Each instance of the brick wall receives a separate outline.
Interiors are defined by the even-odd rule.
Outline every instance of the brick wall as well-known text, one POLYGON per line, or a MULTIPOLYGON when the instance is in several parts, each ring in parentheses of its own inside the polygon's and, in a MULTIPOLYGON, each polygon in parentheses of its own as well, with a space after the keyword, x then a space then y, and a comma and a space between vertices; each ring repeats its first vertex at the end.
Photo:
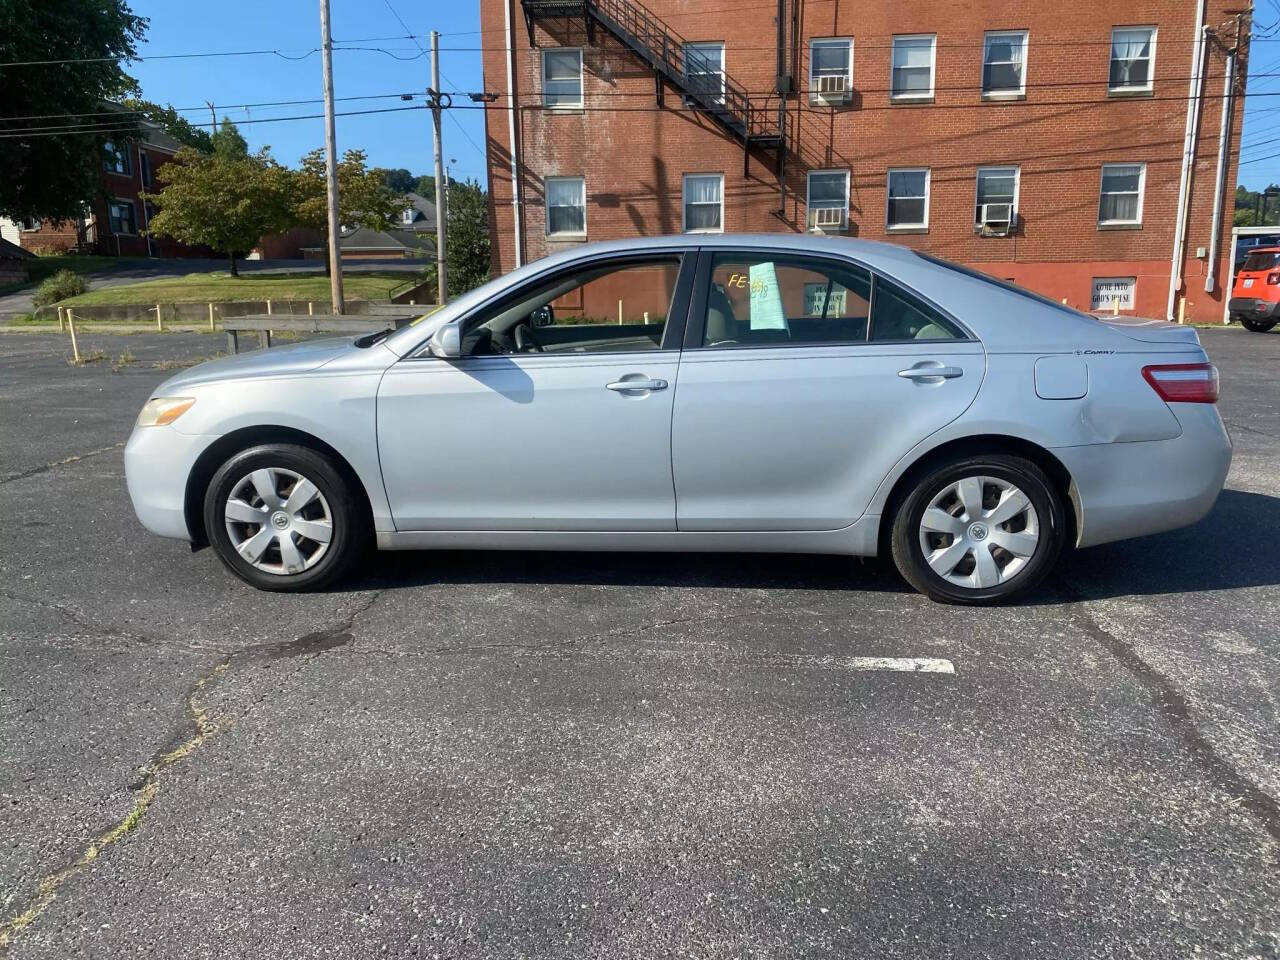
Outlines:
MULTIPOLYGON (((850 170, 850 235, 900 242, 989 270, 1087 308, 1092 276, 1138 276, 1137 312, 1163 316, 1166 303, 1195 23, 1194 0, 1134 0, 1121 10, 1102 0, 1053 5, 1027 0, 958 0, 954 3, 798 0, 801 42, 795 80, 801 92, 789 102, 786 188, 781 204, 772 153, 753 153, 744 177, 742 144, 667 88, 664 110, 656 110, 654 77, 643 62, 598 27, 591 45, 580 22, 557 21, 534 26, 537 46, 581 46, 584 51, 584 111, 550 112, 541 106, 541 58, 526 32, 519 0, 512 0, 525 259, 534 259, 564 246, 547 238, 542 178, 558 175, 586 176, 588 240, 681 232, 681 177, 696 172, 723 172, 725 231, 804 231, 806 173, 818 169, 850 170), (1107 91, 1111 28, 1128 25, 1156 25, 1155 79, 1151 96, 1111 98, 1107 91), (983 32, 998 29, 1027 29, 1026 99, 992 103, 981 98, 983 32), (980 237, 973 231, 976 168, 991 165, 1020 166, 1019 226, 1009 238, 980 237), (853 100, 843 108, 811 107, 806 94, 810 37, 853 37, 853 100), (892 35, 936 33, 935 95, 930 103, 892 103, 889 94, 892 35), (1101 165, 1120 161, 1147 164, 1141 227, 1100 231, 1097 221, 1101 165), (929 227, 927 233, 892 234, 885 229, 886 170, 920 166, 931 170, 929 227)), ((684 39, 724 41, 726 74, 754 95, 772 90, 775 70, 774 4, 753 2, 735 8, 721 0, 650 0, 646 5, 684 39)), ((1189 316, 1216 319, 1222 311, 1222 280, 1211 295, 1203 290, 1207 260, 1194 255, 1209 244, 1225 54, 1216 49, 1210 57, 1194 172, 1185 289, 1189 316)), ((515 264, 502 0, 481 0, 486 89, 504 94, 487 114, 495 270, 506 271, 515 264)), ((1243 102, 1236 100, 1221 242, 1211 256, 1227 258, 1243 102)), ((1207 19, 1230 43, 1235 25, 1224 0, 1210 0, 1207 19)))

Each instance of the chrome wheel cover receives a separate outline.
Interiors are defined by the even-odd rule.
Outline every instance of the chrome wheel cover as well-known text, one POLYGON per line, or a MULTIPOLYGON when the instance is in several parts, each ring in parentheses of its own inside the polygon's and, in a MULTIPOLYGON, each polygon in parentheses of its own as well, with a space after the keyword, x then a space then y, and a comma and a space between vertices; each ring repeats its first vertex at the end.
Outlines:
POLYGON ((1027 495, 1010 481, 988 476, 971 476, 949 483, 931 499, 922 516, 919 529, 919 539, 925 562, 937 575, 954 586, 972 589, 986 589, 1006 583, 1024 570, 1040 541, 1039 516, 1027 495))
POLYGON ((256 469, 235 483, 225 505, 225 526, 232 545, 243 559, 259 571, 276 575, 296 575, 314 567, 326 554, 333 537, 333 519, 328 503, 315 484, 295 471, 277 467, 256 469))

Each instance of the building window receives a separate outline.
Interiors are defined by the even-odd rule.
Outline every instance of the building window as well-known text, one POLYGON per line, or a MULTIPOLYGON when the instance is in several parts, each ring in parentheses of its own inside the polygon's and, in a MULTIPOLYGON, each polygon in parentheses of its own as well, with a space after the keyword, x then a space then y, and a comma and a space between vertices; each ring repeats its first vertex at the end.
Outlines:
POLYGON ((852 87, 853 69, 853 39, 833 39, 812 40, 810 44, 810 68, 809 87, 811 100, 844 102, 849 99, 852 87))
POLYGON ((17 223, 21 232, 35 232, 40 230, 41 226, 41 220, 37 218, 24 218, 17 223))
POLYGON ((702 99, 723 104, 725 96, 725 50, 723 42, 710 43, 685 43, 684 49, 685 73, 687 88, 702 99))
POLYGON ((586 231, 585 220, 586 209, 585 192, 585 179, 581 177, 547 177, 546 182, 547 235, 552 237, 559 236, 585 236, 586 231))
POLYGON ((982 90, 984 97, 1012 97, 1025 94, 1025 60, 1028 35, 1026 31, 987 32, 984 37, 984 48, 982 90))
POLYGON ((929 170, 925 168, 905 168, 888 170, 888 195, 886 217, 887 229, 925 229, 928 225, 929 170))
POLYGON ((683 177, 683 228, 685 232, 723 232, 723 174, 688 174, 683 177))
POLYGON ((145 151, 139 150, 139 170, 141 182, 144 187, 151 187, 153 184, 153 171, 150 156, 145 151))
POLYGON ((103 146, 104 152, 104 170, 108 172, 127 176, 131 174, 130 152, 127 146, 119 146, 111 141, 105 141, 103 146))
POLYGON ((415 218, 415 210, 411 207, 402 211, 401 223, 405 225, 413 225, 415 218))
POLYGON ((1117 28, 1112 31, 1109 82, 1109 93, 1150 92, 1153 88, 1154 64, 1156 41, 1156 31, 1154 27, 1139 27, 1135 28, 1117 28))
POLYGON ((932 97, 934 92, 934 68, 936 35, 894 36, 892 42, 892 65, 891 98, 896 100, 923 99, 932 97))
POLYGON ((133 203, 129 201, 111 200, 108 205, 110 229, 113 234, 135 235, 137 231, 137 225, 135 211, 133 203))
POLYGON ((849 171, 845 170, 813 171, 807 175, 807 220, 809 229, 840 231, 847 227, 849 196, 849 171))
POLYGON ((570 109, 583 107, 583 63, 581 50, 576 48, 543 49, 542 58, 544 107, 552 109, 570 109))
POLYGON ((1016 221, 1020 169, 1016 166, 978 167, 976 181, 975 228, 987 226, 1003 228, 1006 233, 1016 221))
POLYGON ((1100 226, 1117 225, 1140 225, 1142 221, 1142 209, 1145 174, 1145 164, 1109 164, 1102 167, 1098 221, 1100 226))

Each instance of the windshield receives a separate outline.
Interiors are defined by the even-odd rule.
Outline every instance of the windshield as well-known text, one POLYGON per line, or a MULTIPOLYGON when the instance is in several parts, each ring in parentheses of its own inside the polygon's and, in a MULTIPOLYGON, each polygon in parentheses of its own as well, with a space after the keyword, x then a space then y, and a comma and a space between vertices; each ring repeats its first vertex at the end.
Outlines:
POLYGON ((1241 269, 1249 272, 1270 270, 1280 264, 1280 252, 1270 251, 1266 252, 1253 252, 1248 255, 1241 269))

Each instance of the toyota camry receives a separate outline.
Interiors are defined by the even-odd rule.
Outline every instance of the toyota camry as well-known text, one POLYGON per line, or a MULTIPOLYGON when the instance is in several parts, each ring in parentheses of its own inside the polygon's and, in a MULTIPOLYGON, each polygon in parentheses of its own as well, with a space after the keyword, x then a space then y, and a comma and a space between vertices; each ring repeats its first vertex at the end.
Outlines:
POLYGON ((164 381, 145 405, 125 451, 128 487, 137 515, 150 532, 212 547, 231 572, 259 589, 316 589, 349 572, 369 544, 381 549, 655 550, 890 555, 907 582, 937 600, 959 603, 999 602, 1029 589, 1051 571, 1062 552, 1189 525, 1210 510, 1227 474, 1232 448, 1217 410, 1218 378, 1193 329, 1166 323, 1094 318, 972 270, 896 245, 816 236, 683 236, 586 245, 527 265, 394 332, 305 342, 206 362, 164 381))

